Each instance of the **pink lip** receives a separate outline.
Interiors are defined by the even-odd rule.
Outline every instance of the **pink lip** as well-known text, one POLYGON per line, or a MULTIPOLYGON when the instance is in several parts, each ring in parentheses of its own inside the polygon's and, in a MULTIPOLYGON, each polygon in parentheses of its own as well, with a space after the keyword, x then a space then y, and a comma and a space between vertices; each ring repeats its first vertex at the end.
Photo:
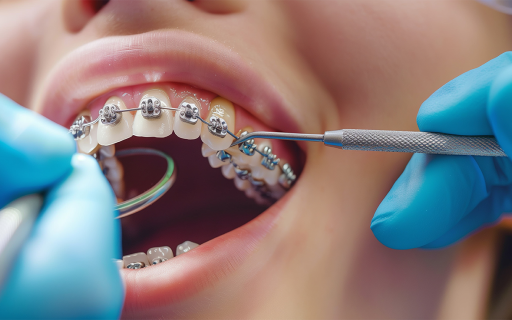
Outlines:
POLYGON ((78 112, 82 109, 94 98, 113 89, 137 84, 163 82, 179 82, 189 84, 215 93, 228 99, 244 108, 268 126, 284 131, 298 131, 298 126, 292 118, 292 110, 271 85, 238 54, 211 39, 183 31, 173 30, 164 30, 129 36, 115 36, 94 41, 75 50, 65 57, 51 73, 46 85, 36 97, 37 104, 34 109, 59 124, 69 125, 78 112))
MULTIPOLYGON (((298 132, 299 127, 292 117, 292 109, 268 82, 242 58, 231 50, 207 38, 181 31, 169 30, 151 32, 138 35, 110 37, 92 42, 74 51, 64 58, 51 73, 45 87, 36 96, 34 109, 54 121, 63 125, 69 125, 79 111, 96 97, 117 88, 147 83, 168 82, 186 83, 212 92, 224 97, 241 106, 268 126, 284 131, 298 132)), ((167 307, 191 297, 232 273, 247 259, 271 230, 284 206, 293 194, 292 189, 284 198, 253 220, 243 226, 205 243, 187 254, 177 257, 166 263, 140 270, 124 270, 122 274, 126 284, 126 301, 123 316, 149 316, 148 312, 157 316, 167 307)))

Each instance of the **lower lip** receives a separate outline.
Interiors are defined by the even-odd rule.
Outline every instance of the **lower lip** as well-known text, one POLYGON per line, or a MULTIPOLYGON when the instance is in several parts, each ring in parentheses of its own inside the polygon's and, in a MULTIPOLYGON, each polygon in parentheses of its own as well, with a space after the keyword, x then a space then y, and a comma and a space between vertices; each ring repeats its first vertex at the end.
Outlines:
POLYGON ((238 228, 205 243, 190 252, 178 256, 167 262, 155 265, 148 268, 133 270, 122 269, 121 274, 126 287, 126 292, 123 316, 136 317, 147 317, 151 310, 160 310, 164 307, 170 307, 174 304, 181 302, 199 293, 205 289, 213 286, 224 278, 235 272, 259 246, 262 241, 272 230, 277 218, 293 192, 293 188, 282 199, 250 222, 238 228))

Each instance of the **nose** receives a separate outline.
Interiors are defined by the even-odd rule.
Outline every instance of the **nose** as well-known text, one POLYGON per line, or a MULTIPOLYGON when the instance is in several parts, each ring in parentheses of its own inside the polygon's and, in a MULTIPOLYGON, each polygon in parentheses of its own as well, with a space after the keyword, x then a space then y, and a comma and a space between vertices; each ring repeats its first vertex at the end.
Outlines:
POLYGON ((248 0, 123 0, 62 0, 61 4, 62 19, 66 30, 70 33, 78 33, 94 20, 96 15, 102 15, 106 19, 100 19, 98 30, 103 34, 138 33, 153 30, 164 26, 168 27, 171 21, 183 21, 187 18, 201 18, 201 14, 212 15, 227 15, 241 12, 248 6, 248 0))

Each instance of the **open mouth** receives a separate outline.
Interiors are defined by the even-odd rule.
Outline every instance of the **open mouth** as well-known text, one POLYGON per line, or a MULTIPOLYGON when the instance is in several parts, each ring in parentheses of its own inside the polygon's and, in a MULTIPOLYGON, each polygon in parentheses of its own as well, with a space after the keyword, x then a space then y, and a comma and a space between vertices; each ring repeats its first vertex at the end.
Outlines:
POLYGON ((245 131, 265 131, 298 130, 292 118, 260 77, 222 48, 202 48, 186 34, 172 32, 164 34, 157 33, 111 39, 111 44, 100 43, 78 51, 58 67, 52 78, 69 85, 60 84, 43 97, 40 111, 44 115, 64 125, 69 125, 75 119, 93 120, 101 113, 101 119, 91 127, 86 138, 78 141, 79 152, 96 154, 120 202, 150 188, 165 171, 165 162, 152 157, 114 158, 115 151, 136 147, 148 147, 162 151, 173 158, 178 170, 176 182, 170 190, 154 204, 138 213, 122 219, 123 243, 123 275, 126 285, 126 307, 153 306, 179 301, 210 286, 217 280, 234 271, 257 246, 258 242, 271 230, 276 218, 293 192, 292 186, 303 165, 304 153, 294 142, 259 139, 239 147, 229 147, 234 139, 225 131, 241 135, 245 131), (113 43, 133 43, 135 37, 168 43, 172 37, 178 45, 155 51, 150 44, 137 55, 123 51, 105 55, 104 48, 111 48, 113 43), (105 58, 94 61, 71 72, 67 68, 82 57, 93 53, 103 54, 105 58), (205 51, 194 61, 184 54, 188 69, 183 72, 183 61, 175 55, 186 47, 192 52, 205 51), (222 67, 222 60, 231 58, 230 64, 239 67, 227 72, 222 67), (216 64, 208 64, 214 52, 224 57, 216 64), (56 110, 55 104, 63 101, 70 106, 64 110, 56 110), (87 90, 77 90, 76 84, 81 80, 87 90), (207 122, 194 121, 194 112, 207 122), (105 84, 95 85, 86 75, 105 84), (127 112, 111 112, 136 108, 140 110, 127 112), (197 70, 203 77, 189 74, 197 70), (173 73, 173 67, 182 71, 173 73), (240 75, 240 68, 247 72, 240 75))

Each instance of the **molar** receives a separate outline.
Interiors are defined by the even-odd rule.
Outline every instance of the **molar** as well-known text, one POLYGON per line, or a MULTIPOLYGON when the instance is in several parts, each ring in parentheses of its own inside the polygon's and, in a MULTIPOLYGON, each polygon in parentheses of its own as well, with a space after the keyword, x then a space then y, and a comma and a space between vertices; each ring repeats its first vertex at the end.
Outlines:
MULTIPOLYGON (((161 138, 166 137, 172 134, 174 121, 172 111, 163 109, 160 109, 160 116, 153 118, 145 118, 143 115, 142 110, 138 110, 136 113, 133 125, 133 135, 143 137, 156 137, 161 138)), ((141 103, 149 103, 153 109, 155 106, 155 102, 160 104, 160 107, 172 108, 171 107, 170 99, 164 91, 160 89, 152 89, 144 92, 141 99, 141 103)))
MULTIPOLYGON (((97 140, 100 145, 106 146, 111 145, 126 139, 130 138, 133 134, 133 116, 128 112, 115 114, 121 117, 119 122, 115 124, 104 124, 100 120, 98 124, 97 135, 97 140)), ((108 99, 104 106, 111 105, 111 104, 116 106, 120 109, 123 110, 127 109, 124 103, 120 98, 114 96, 108 99)))
MULTIPOLYGON (((217 97, 211 101, 208 116, 205 120, 211 123, 213 121, 225 121, 228 130, 232 132, 234 131, 235 123, 235 112, 233 104, 229 101, 221 97, 217 97)), ((220 137, 212 133, 207 125, 202 125, 201 136, 202 141, 214 150, 224 150, 229 148, 233 140, 233 139, 228 133, 224 137, 220 137)))
POLYGON ((147 256, 150 263, 154 265, 168 260, 174 257, 172 250, 172 249, 167 246, 162 246, 164 247, 156 247, 152 248, 147 251, 147 256))
MULTIPOLYGON (((89 134, 84 138, 77 141, 77 147, 79 152, 87 154, 92 154, 96 152, 99 145, 98 144, 97 135, 98 125, 97 123, 89 127, 89 134)), ((92 119, 90 110, 83 110, 77 117, 84 117, 87 121, 91 123, 92 119)))
POLYGON ((199 246, 198 244, 190 241, 186 241, 181 244, 177 246, 176 252, 176 256, 188 252, 193 249, 199 246))
POLYGON ((176 111, 174 122, 174 126, 175 134, 179 137, 183 139, 193 140, 198 138, 201 134, 202 122, 196 118, 195 121, 188 118, 186 114, 187 109, 200 115, 201 107, 200 103, 193 97, 189 96, 184 99, 180 104, 179 108, 180 110, 176 111), (192 123, 186 121, 191 121, 195 123, 192 123))
POLYGON ((135 269, 139 269, 150 265, 146 254, 142 252, 141 252, 133 254, 124 256, 123 257, 124 268, 135 269))

